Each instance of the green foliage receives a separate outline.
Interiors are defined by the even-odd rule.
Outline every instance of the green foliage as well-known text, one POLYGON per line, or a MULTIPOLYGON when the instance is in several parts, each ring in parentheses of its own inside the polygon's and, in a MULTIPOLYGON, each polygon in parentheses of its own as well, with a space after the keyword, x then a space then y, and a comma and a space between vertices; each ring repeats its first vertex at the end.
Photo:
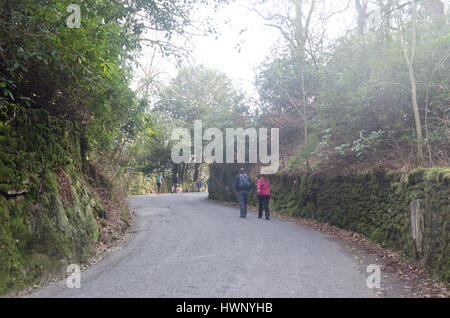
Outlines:
POLYGON ((313 132, 308 135, 308 139, 307 143, 303 143, 298 147, 295 157, 290 158, 288 167, 290 172, 294 171, 300 166, 308 166, 308 161, 314 156, 316 152, 319 148, 319 144, 323 144, 325 138, 320 139, 320 134, 316 132, 313 132))
POLYGON ((100 238, 95 217, 103 208, 98 198, 78 179, 81 172, 79 129, 77 125, 69 121, 58 120, 43 110, 10 107, 5 113, 16 111, 15 119, 6 124, 1 116, 0 135, 9 139, 7 147, 0 146, 0 255, 0 294, 18 291, 28 286, 39 283, 47 278, 65 272, 64 263, 70 262, 83 263, 91 256, 93 244, 100 238), (57 180, 62 175, 67 176, 66 180, 57 180))
POLYGON ((335 148, 336 152, 343 156, 349 151, 353 152, 357 156, 355 157, 360 157, 364 154, 370 151, 372 152, 376 152, 376 147, 382 142, 383 130, 378 130, 380 131, 375 131, 370 133, 368 137, 363 137, 363 131, 359 132, 360 138, 354 141, 352 145, 348 144, 343 144, 335 148))
MULTIPOLYGON (((404 156, 417 151, 414 115, 412 110, 410 80, 398 34, 392 27, 394 23, 390 14, 385 14, 383 26, 362 32, 358 29, 350 30, 344 35, 332 41, 327 49, 321 48, 314 52, 298 47, 295 51, 282 49, 285 45, 290 46, 289 40, 279 45, 279 53, 262 64, 256 82, 261 98, 261 107, 258 120, 262 123, 281 126, 281 142, 290 147, 299 145, 298 158, 291 161, 291 169, 308 166, 334 167, 351 166, 356 161, 378 161, 388 152, 404 156), (317 131, 330 130, 328 139, 319 141, 317 151, 310 149, 317 139, 317 131)), ((430 15, 423 6, 418 5, 419 12, 418 21, 415 73, 421 120, 426 131, 424 138, 428 153, 428 165, 445 165, 449 158, 448 117, 449 91, 449 72, 450 28, 443 15, 430 15)), ((410 22, 410 12, 404 11, 404 18, 410 22)), ((321 35, 310 32, 310 41, 321 35)), ((414 166, 416 162, 402 162, 403 165, 414 166)), ((279 16, 278 22, 282 28, 286 26, 279 16)), ((410 30, 403 35, 410 39, 410 30)), ((292 5, 299 2, 289 1, 292 5)), ((388 10, 389 4, 383 10, 388 10)))
POLYGON ((196 67, 189 67, 181 69, 175 79, 172 80, 170 87, 161 91, 154 109, 164 113, 170 118, 177 121, 185 127, 190 128, 194 120, 203 120, 205 127, 233 127, 232 112, 248 112, 248 107, 245 103, 245 99, 242 93, 233 87, 230 79, 223 73, 201 66, 196 67))
MULTIPOLYGON (((81 7, 81 28, 69 28, 66 21, 70 13, 66 11, 68 5, 74 2, 69 0, 28 0, 4 1, 0 2, 0 111, 4 104, 14 102, 22 106, 41 108, 58 117, 83 123, 83 133, 89 143, 83 148, 104 152, 110 152, 120 145, 123 139, 133 139, 143 128, 143 107, 138 102, 129 85, 133 76, 132 71, 133 62, 137 61, 141 47, 145 43, 158 47, 164 55, 177 53, 170 41, 172 34, 182 34, 191 23, 190 12, 200 5, 206 5, 207 1, 201 0, 157 1, 153 0, 121 1, 96 0, 76 1, 81 7), (164 40, 154 40, 147 38, 147 30, 156 30, 164 40)), ((215 0, 214 5, 227 1, 215 0)))
POLYGON ((228 128, 247 124, 249 116, 249 108, 245 97, 242 92, 233 87, 230 79, 223 73, 202 66, 182 68, 177 75, 171 82, 169 86, 159 91, 157 100, 152 108, 152 112, 146 116, 152 121, 152 133, 148 135, 142 135, 138 138, 134 152, 136 160, 136 168, 145 173, 162 172, 169 170, 176 172, 183 172, 180 176, 183 181, 193 180, 199 178, 199 167, 194 163, 187 163, 180 165, 175 165, 171 159, 171 150, 175 142, 170 140, 172 131, 177 128, 187 128, 193 137, 193 124, 195 120, 202 120, 204 130, 211 127, 222 128, 228 128))

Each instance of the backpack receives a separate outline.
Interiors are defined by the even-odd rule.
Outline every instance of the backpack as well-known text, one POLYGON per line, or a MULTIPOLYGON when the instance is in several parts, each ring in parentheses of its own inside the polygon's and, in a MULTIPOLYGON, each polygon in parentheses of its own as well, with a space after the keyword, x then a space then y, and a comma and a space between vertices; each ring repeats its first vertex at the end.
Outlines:
POLYGON ((238 177, 238 183, 239 189, 245 190, 249 190, 251 187, 250 178, 245 174, 239 174, 238 177))

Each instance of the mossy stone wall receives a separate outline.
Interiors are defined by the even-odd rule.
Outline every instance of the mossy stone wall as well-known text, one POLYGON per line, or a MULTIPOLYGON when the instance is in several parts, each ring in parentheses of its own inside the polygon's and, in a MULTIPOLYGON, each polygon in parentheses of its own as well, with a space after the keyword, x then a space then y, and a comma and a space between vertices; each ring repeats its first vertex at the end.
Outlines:
MULTIPOLYGON (((433 273, 445 281, 450 282, 450 253, 449 249, 450 239, 450 168, 434 168, 432 169, 417 169, 410 172, 406 177, 397 172, 379 173, 381 172, 338 177, 337 176, 301 175, 278 174, 270 176, 272 196, 270 202, 271 209, 289 216, 313 219, 363 234, 373 241, 380 243, 384 246, 399 251, 407 258, 415 258, 413 241, 411 231, 410 203, 414 200, 422 200, 425 211, 424 220, 424 251, 423 256, 433 273)), ((210 166, 211 184, 209 194, 210 199, 225 201, 236 201, 236 195, 233 188, 234 177, 239 169, 239 165, 216 165, 210 166)), ((257 198, 253 189, 250 194, 250 204, 257 205, 257 198)))
POLYGON ((11 109, 2 108, 0 116, 0 295, 9 294, 31 285, 45 281, 51 277, 65 272, 66 266, 71 263, 80 264, 87 261, 99 236, 96 216, 105 214, 99 199, 88 188, 81 177, 80 134, 77 125, 71 122, 59 120, 50 116, 44 110, 25 110, 21 108, 11 109))

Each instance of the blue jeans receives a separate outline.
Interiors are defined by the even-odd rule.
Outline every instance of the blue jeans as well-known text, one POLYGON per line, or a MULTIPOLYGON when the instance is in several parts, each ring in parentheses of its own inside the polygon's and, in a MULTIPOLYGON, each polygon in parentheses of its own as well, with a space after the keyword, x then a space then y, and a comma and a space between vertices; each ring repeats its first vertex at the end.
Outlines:
POLYGON ((247 204, 249 191, 247 190, 243 190, 238 192, 238 199, 240 207, 240 213, 241 217, 246 217, 247 213, 247 204))

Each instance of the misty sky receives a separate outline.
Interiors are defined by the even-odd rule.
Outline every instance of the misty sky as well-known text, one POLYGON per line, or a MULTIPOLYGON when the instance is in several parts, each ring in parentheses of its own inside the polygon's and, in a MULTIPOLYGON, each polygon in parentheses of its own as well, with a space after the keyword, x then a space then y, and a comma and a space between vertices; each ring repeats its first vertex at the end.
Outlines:
MULTIPOLYGON (((249 9, 256 0, 237 0, 215 12, 212 8, 204 8, 196 11, 193 18, 200 21, 206 17, 210 18, 218 28, 218 39, 215 35, 207 36, 192 36, 187 43, 185 39, 177 39, 177 45, 191 49, 193 56, 185 64, 202 65, 219 70, 225 73, 232 79, 236 86, 241 88, 253 97, 257 95, 254 85, 255 73, 266 57, 272 56, 271 49, 275 47, 280 47, 283 43, 280 33, 276 29, 265 26, 265 21, 249 9)), ((352 0, 330 0, 325 2, 325 6, 318 6, 317 11, 329 13, 343 9, 349 2, 350 6, 346 12, 338 14, 328 21, 326 28, 326 35, 330 40, 342 34, 347 29, 355 25, 356 21, 356 14, 352 0)), ((166 82, 177 74, 177 70, 173 64, 160 57, 153 69, 161 73, 157 78, 162 82, 166 82)), ((282 3, 287 0, 271 1, 265 6, 257 8, 271 12, 283 9, 282 3)), ((152 49, 147 47, 141 60, 144 65, 150 60, 152 49)), ((443 1, 448 4, 449 0, 443 1)), ((137 74, 142 74, 138 70, 137 74)))

